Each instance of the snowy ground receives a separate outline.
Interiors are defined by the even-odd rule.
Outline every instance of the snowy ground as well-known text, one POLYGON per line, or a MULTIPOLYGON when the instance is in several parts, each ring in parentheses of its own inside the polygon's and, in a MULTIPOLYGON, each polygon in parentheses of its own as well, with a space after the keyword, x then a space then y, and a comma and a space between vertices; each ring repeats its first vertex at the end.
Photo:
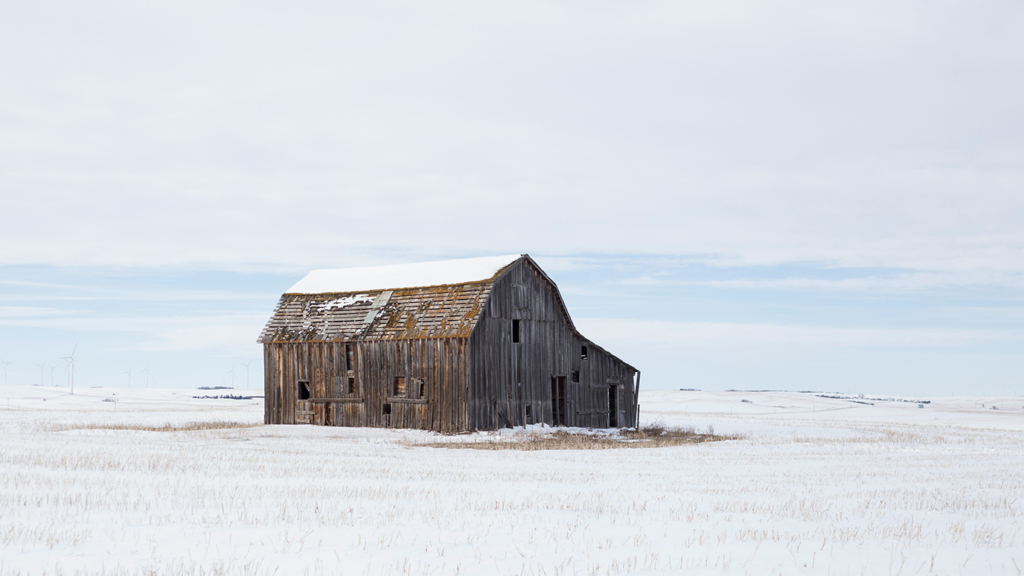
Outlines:
POLYGON ((930 405, 864 398, 831 399, 803 393, 645 392, 641 397, 643 420, 748 434, 746 439, 671 448, 541 452, 454 450, 416 446, 437 438, 417 432, 289 426, 178 432, 134 430, 130 427, 199 422, 262 422, 262 401, 192 398, 245 391, 78 389, 72 398, 64 388, 0 387, 0 574, 656 574, 680 572, 742 574, 1021 574, 1024 569, 1024 397, 928 398, 930 405))

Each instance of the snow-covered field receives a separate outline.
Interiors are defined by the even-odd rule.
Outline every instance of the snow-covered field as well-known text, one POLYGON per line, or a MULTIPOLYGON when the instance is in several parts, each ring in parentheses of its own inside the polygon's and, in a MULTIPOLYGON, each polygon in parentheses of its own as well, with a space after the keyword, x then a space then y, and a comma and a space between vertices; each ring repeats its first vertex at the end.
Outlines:
MULTIPOLYGON (((261 400, 193 399, 226 391, 78 389, 72 398, 64 388, 0 387, 0 574, 659 574, 676 572, 746 574, 1021 574, 1024 569, 1024 397, 930 398, 931 404, 864 399, 823 398, 801 393, 643 392, 642 419, 745 435, 745 439, 669 448, 574 451, 454 450, 416 446, 438 438, 418 432, 290 426, 152 432, 135 428, 203 422, 261 423, 261 400)), ((461 442, 480 438, 472 435, 446 437, 461 442)))

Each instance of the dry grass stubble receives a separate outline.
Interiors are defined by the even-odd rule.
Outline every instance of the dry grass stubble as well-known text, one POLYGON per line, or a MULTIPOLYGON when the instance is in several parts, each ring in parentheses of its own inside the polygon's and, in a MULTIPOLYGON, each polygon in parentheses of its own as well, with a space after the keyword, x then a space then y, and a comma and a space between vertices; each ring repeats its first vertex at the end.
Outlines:
POLYGON ((213 421, 209 422, 196 421, 176 424, 170 422, 160 425, 134 424, 104 423, 72 424, 52 424, 46 426, 46 432, 59 432, 79 430, 106 430, 160 432, 193 432, 215 430, 262 427, 263 423, 254 423, 223 421, 213 421))
POLYGON ((607 434, 582 432, 560 429, 549 431, 486 438, 482 440, 418 443, 410 444, 415 446, 459 449, 532 451, 541 450, 582 450, 636 448, 655 448, 686 445, 717 441, 742 439, 741 435, 716 435, 711 427, 704 433, 699 433, 692 427, 666 427, 662 422, 633 429, 623 429, 607 434))

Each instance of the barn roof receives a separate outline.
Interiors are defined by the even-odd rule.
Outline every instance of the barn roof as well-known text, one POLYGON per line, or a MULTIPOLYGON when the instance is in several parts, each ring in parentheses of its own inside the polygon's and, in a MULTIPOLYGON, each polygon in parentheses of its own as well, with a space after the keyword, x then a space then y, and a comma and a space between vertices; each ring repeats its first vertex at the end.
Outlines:
POLYGON ((326 341, 361 339, 392 339, 469 337, 489 296, 493 280, 525 255, 506 256, 389 266, 313 271, 283 295, 257 342, 326 341))
POLYGON ((357 291, 452 285, 491 280, 502 270, 523 256, 516 254, 511 255, 407 264, 355 268, 314 270, 289 289, 285 294, 308 294, 345 293, 357 291))

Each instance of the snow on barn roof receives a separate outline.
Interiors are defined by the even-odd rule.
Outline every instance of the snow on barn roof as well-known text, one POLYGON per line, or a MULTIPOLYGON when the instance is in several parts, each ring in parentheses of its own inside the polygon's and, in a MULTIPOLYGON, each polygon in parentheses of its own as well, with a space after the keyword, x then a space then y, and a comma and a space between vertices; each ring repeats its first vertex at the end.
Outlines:
POLYGON ((385 266, 314 270, 289 289, 285 294, 314 294, 354 292, 364 290, 408 288, 460 284, 490 280, 501 270, 519 259, 523 255, 511 255, 385 266))

